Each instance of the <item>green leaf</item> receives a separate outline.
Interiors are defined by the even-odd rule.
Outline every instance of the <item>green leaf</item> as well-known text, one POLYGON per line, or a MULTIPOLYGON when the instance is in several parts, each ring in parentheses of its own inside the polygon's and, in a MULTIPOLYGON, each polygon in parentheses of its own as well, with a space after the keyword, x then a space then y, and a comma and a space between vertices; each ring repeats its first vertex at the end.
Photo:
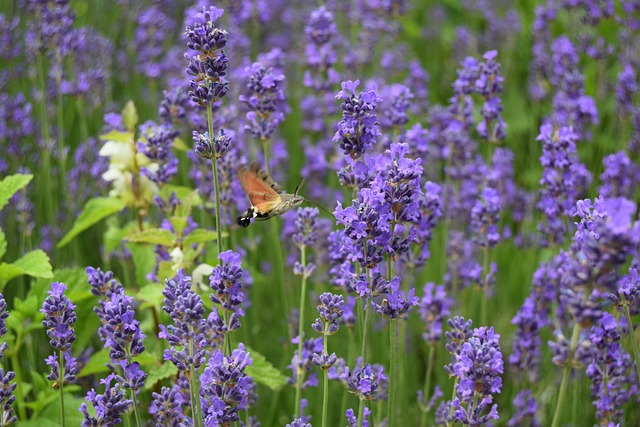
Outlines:
MULTIPOLYGON (((57 269, 53 271, 53 280, 64 283, 67 287, 65 294, 75 305, 89 299, 95 298, 91 291, 87 281, 87 277, 85 268, 79 267, 67 268, 57 269)), ((40 298, 50 289, 51 280, 41 279, 31 284, 28 295, 34 294, 40 298)))
POLYGON ((175 238, 174 234, 170 231, 165 229, 157 228, 153 228, 135 232, 126 236, 125 238, 127 241, 141 243, 148 243, 157 244, 165 246, 173 247, 175 242, 175 238))
POLYGON ((0 264, 0 281, 7 283, 6 282, 18 276, 23 275, 40 278, 53 278, 52 268, 50 264, 48 255, 43 251, 39 249, 29 252, 11 264, 5 263, 0 264))
POLYGON ((126 205, 124 201, 118 198, 110 198, 98 198, 90 199, 85 205, 82 211, 76 220, 72 228, 61 240, 57 246, 59 248, 64 246, 70 242, 73 238, 83 231, 107 217, 123 209, 126 205))
POLYGON ((158 280, 163 283, 166 279, 174 277, 176 273, 176 269, 173 268, 175 262, 171 261, 161 261, 159 264, 157 274, 158 280))
POLYGON ((187 217, 179 216, 173 216, 169 218, 168 219, 172 226, 177 236, 183 235, 182 234, 188 223, 188 221, 187 217))
POLYGON ((130 251, 132 255, 135 267, 136 279, 137 285, 141 287, 147 283, 147 279, 146 277, 153 269, 156 263, 153 245, 142 243, 128 242, 127 247, 130 251))
MULTIPOLYGON (((196 243, 204 243, 217 240, 217 232, 210 230, 199 228, 192 230, 190 234, 186 236, 183 240, 183 246, 189 246, 196 243)), ((225 232, 222 236, 224 237, 225 232)))
POLYGON ((154 388, 155 384, 164 379, 169 378, 177 374, 178 371, 176 367, 173 363, 166 362, 160 366, 153 369, 149 371, 148 376, 145 382, 145 389, 149 390, 154 388))
POLYGON ((121 131, 113 130, 104 134, 100 135, 100 138, 105 141, 111 141, 123 143, 131 143, 133 137, 132 133, 121 131))
POLYGON ((118 225, 117 217, 111 217, 107 219, 107 229, 103 235, 103 240, 106 253, 110 254, 115 250, 121 246, 126 236, 133 233, 138 230, 136 221, 131 221, 121 228, 118 225))
POLYGON ((158 283, 152 283, 141 288, 136 296, 136 300, 141 301, 140 309, 144 309, 150 307, 158 307, 162 306, 163 298, 162 290, 164 290, 164 286, 158 283))
MULTIPOLYGON (((84 416, 78 409, 83 401, 84 400, 70 393, 64 393, 64 400, 65 422, 65 426, 79 426, 83 423, 84 416)), ((56 394, 56 398, 44 409, 38 419, 46 422, 51 421, 55 422, 56 427, 60 425, 60 409, 59 390, 56 394)), ((38 422, 37 427, 41 427, 44 425, 38 422)), ((66 384, 64 390, 68 390, 66 384)))
POLYGON ((0 261, 6 253, 7 244, 6 239, 6 237, 2 229, 0 229, 0 261))
POLYGON ((0 181, 0 211, 6 205, 11 197, 18 191, 26 186, 32 180, 33 176, 32 174, 15 174, 6 177, 0 181))
POLYGON ((175 138, 173 142, 172 147, 180 151, 186 152, 191 151, 192 147, 187 146, 185 142, 180 138, 175 138))
POLYGON ((110 364, 109 349, 103 349, 91 355, 87 363, 80 371, 77 376, 79 378, 95 374, 100 374, 106 372, 110 370, 107 366, 108 362, 110 364))
POLYGON ((258 383, 266 386, 275 391, 279 390, 283 387, 287 385, 287 377, 270 363, 264 356, 257 352, 247 347, 245 348, 250 354, 252 361, 252 365, 246 367, 245 371, 250 376, 258 383))

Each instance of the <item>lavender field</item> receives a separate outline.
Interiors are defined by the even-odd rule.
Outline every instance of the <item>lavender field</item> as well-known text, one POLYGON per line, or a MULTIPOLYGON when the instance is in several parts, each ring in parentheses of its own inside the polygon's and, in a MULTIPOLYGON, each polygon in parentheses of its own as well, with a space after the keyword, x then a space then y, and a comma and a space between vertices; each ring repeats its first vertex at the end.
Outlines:
POLYGON ((144 0, 4 0, 0 8, 0 427, 99 426, 235 427, 382 426, 640 426, 640 305, 638 188, 640 177, 640 0, 318 0, 144 0))

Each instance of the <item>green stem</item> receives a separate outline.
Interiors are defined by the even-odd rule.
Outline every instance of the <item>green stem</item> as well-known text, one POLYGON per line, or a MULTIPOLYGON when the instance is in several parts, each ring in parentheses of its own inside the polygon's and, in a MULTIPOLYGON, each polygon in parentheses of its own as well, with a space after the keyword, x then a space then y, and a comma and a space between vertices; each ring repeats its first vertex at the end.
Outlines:
MULTIPOLYGON (((328 390, 328 369, 323 369, 324 378, 323 383, 323 394, 322 417, 322 427, 327 427, 328 403, 328 399, 329 395, 328 390)), ((325 354, 328 354, 328 336, 325 334, 323 338, 324 350, 325 354)), ((325 332, 327 331, 328 327, 325 327, 325 332)))
MULTIPOLYGON (((427 367, 425 377, 425 385, 423 393, 423 401, 425 405, 428 404, 430 389, 431 377, 435 352, 435 345, 429 345, 429 350, 427 363, 427 367)), ((422 408, 421 426, 424 427, 426 426, 428 412, 426 408, 422 408)))
MULTIPOLYGON (((362 363, 363 367, 367 362, 368 356, 368 335, 370 327, 371 319, 371 314, 370 316, 371 308, 371 297, 369 297, 364 300, 363 306, 364 305, 363 309, 365 314, 363 329, 363 333, 362 350, 361 352, 362 356, 362 363)), ((369 286, 369 295, 371 295, 372 290, 372 286, 369 268, 365 268, 366 275, 369 286)))
POLYGON ((39 180, 42 184, 43 188, 39 193, 44 195, 44 199, 43 210, 46 223, 51 223, 51 219, 54 214, 54 195, 51 186, 51 179, 49 179, 51 174, 51 163, 49 148, 51 138, 46 105, 46 87, 45 68, 43 55, 40 52, 37 56, 37 72, 39 89, 42 97, 38 103, 40 110, 40 122, 43 141, 43 147, 42 151, 43 163, 42 175, 39 180))
MULTIPOLYGON (((456 390, 459 379, 457 376, 454 381, 454 384, 450 401, 453 402, 454 399, 456 395, 456 390)), ((452 418, 453 411, 454 409, 452 404, 450 404, 449 415, 446 420, 448 420, 452 418)), ((446 421, 446 426, 449 427, 452 425, 450 421, 446 421)))
MULTIPOLYGON (((302 282, 300 298, 298 336, 298 358, 300 363, 302 359, 303 335, 304 325, 305 305, 305 301, 307 281, 307 277, 305 272, 306 268, 306 246, 302 245, 300 248, 301 253, 302 277, 302 282)), ((300 414, 301 391, 302 381, 304 373, 302 365, 297 366, 297 375, 295 395, 295 414, 294 419, 299 418, 300 414)))
POLYGON ((64 378, 64 355, 62 349, 59 352, 60 361, 59 362, 59 378, 60 400, 60 407, 61 423, 61 427, 65 427, 64 396, 63 390, 64 378))
POLYGON ((631 341, 634 354, 636 369, 636 373, 640 382, 640 359, 638 345, 635 336, 632 319, 630 313, 628 304, 624 296, 620 293, 620 297, 624 304, 624 310, 629 330, 629 336, 631 341))
MULTIPOLYGON (((191 365, 190 370, 189 386, 190 394, 192 416, 194 424, 194 427, 200 427, 202 422, 200 411, 200 407, 198 389, 198 382, 196 377, 196 373, 195 369, 193 365, 191 365)), ((194 353, 194 344, 193 339, 190 339, 190 346, 193 355, 194 353)))
POLYGON ((567 387, 568 380, 572 367, 574 353, 576 348, 579 335, 580 327, 579 323, 574 321, 574 323, 569 352, 569 360, 567 360, 564 370, 554 415, 551 427, 558 427, 560 422, 560 415, 562 411, 567 387))
POLYGON ((398 354, 397 356, 398 346, 398 319, 391 320, 390 329, 390 371, 388 388, 389 386, 389 392, 387 414, 387 427, 393 427, 396 418, 394 412, 395 408, 397 376, 397 362, 398 354))
MULTIPOLYGON (((219 181, 217 167, 217 158, 212 158, 212 169, 214 180, 215 202, 215 221, 217 236, 217 241, 218 255, 222 254, 222 225, 219 192, 219 181)), ((212 108, 211 104, 207 104, 207 115, 209 134, 209 142, 212 148, 213 146, 213 129, 212 108)))
POLYGON ((488 290, 489 284, 487 280, 488 271, 489 265, 489 249, 487 245, 483 249, 483 258, 482 279, 484 282, 482 290, 483 290, 483 293, 481 305, 481 314, 480 319, 481 325, 486 325, 487 318, 488 290))
POLYGON ((358 427, 362 427, 363 425, 364 411, 365 401, 362 399, 360 399, 359 402, 358 414, 357 418, 358 422, 358 427))
MULTIPOLYGON (((64 114, 62 94, 61 90, 62 74, 62 61, 60 49, 56 49, 55 56, 57 65, 57 69, 55 74, 56 86, 56 98, 57 106, 56 110, 57 126, 57 142, 59 161, 61 183, 66 181, 66 154, 64 151, 64 114)), ((68 192, 65 191, 65 200, 68 202, 69 197, 68 192)))
POLYGON ((141 419, 139 407, 136 394, 134 390, 131 390, 133 404, 134 414, 136 420, 136 424, 138 427, 142 427, 143 425, 141 419))

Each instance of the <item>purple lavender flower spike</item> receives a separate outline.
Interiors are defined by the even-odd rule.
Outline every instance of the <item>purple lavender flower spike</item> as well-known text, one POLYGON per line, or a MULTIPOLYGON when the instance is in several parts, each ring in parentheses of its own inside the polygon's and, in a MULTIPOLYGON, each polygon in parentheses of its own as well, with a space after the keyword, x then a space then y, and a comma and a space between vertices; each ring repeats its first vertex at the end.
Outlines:
POLYGON ((419 305, 420 298, 415 295, 415 289, 411 288, 405 295, 405 292, 400 290, 399 278, 395 278, 399 280, 391 280, 389 288, 389 292, 386 297, 382 300, 381 304, 374 303, 377 312, 384 317, 390 320, 402 319, 406 318, 411 307, 419 305))
POLYGON ((226 134, 221 128, 217 136, 213 138, 213 147, 209 140, 209 133, 205 132, 202 134, 193 130, 194 150, 195 154, 202 158, 209 159, 219 159, 223 157, 228 153, 231 140, 231 137, 226 134))
POLYGON ((621 151, 604 157, 603 162, 604 170, 600 177, 602 185, 599 189, 599 194, 603 197, 607 198, 612 197, 624 197, 633 201, 637 186, 640 182, 640 167, 630 159, 624 151, 621 151))
POLYGON ((376 115, 374 111, 377 105, 382 99, 372 90, 361 92, 357 95, 355 91, 360 82, 358 80, 354 81, 345 81, 341 83, 342 89, 336 96, 336 99, 342 99, 341 107, 343 111, 342 118, 338 124, 338 128, 332 140, 337 143, 344 153, 355 159, 360 157, 374 146, 380 133, 376 115))
POLYGON ((632 357, 625 352, 620 344, 620 335, 616 320, 610 313, 604 313, 600 321, 600 325, 592 327, 590 338, 595 350, 593 359, 586 369, 587 376, 592 380, 591 393, 596 411, 596 417, 600 423, 610 422, 623 422, 623 405, 629 401, 635 393, 638 386, 636 376, 631 373, 633 365, 632 357))
MULTIPOLYGON (((7 334, 8 330, 6 326, 6 320, 9 316, 9 311, 7 310, 7 306, 6 301, 2 293, 0 293, 0 337, 1 337, 7 334)), ((9 343, 3 342, 0 346, 0 358, 1 360, 7 347, 9 343)))
POLYGON ((54 381, 54 388, 63 384, 73 382, 78 368, 76 360, 71 353, 71 344, 75 341, 76 337, 73 328, 77 318, 74 310, 76 306, 63 294, 66 289, 66 284, 59 282, 53 282, 46 298, 40 311, 46 316, 43 322, 47 335, 50 339, 50 344, 64 354, 65 369, 61 380, 60 375, 60 368, 56 353, 47 359, 47 364, 52 367, 52 371, 48 378, 54 381))
POLYGON ((503 89, 503 78, 499 73, 500 65, 495 59, 497 55, 497 51, 488 51, 483 56, 484 61, 479 65, 479 76, 475 83, 475 89, 485 100, 481 110, 482 120, 477 127, 478 134, 484 139, 491 143, 495 143, 499 142, 505 138, 505 124, 501 116, 502 108, 502 104, 499 95, 503 89))
POLYGON ((152 79, 159 79, 168 71, 163 50, 163 45, 166 38, 174 32, 176 23, 163 13, 160 7, 154 5, 141 11, 137 18, 135 37, 135 43, 138 47, 137 54, 136 69, 147 78, 152 79))
POLYGON ((503 362, 499 344, 499 335, 494 333, 493 328, 480 327, 473 330, 472 335, 463 343, 455 357, 452 368, 454 374, 460 379, 456 388, 456 396, 452 402, 453 412, 453 418, 465 425, 481 425, 492 419, 498 419, 497 405, 492 403, 494 394, 500 393, 502 385, 503 362))
POLYGON ((17 417, 14 413, 12 406, 16 398, 14 392, 18 384, 14 382, 15 374, 13 371, 7 371, 6 374, 2 368, 0 368, 0 403, 2 410, 3 421, 5 425, 9 425, 17 421, 17 417))
POLYGON ((195 55, 185 54, 185 58, 188 62, 187 74, 191 76, 188 94, 193 102, 202 106, 214 103, 226 95, 229 89, 226 78, 228 63, 228 58, 221 49, 227 45, 227 31, 216 27, 216 20, 222 16, 224 10, 213 7, 203 9, 196 16, 196 21, 192 26, 188 26, 185 33, 188 40, 187 47, 199 53, 195 55))
POLYGON ((443 331, 442 326, 443 321, 450 313, 450 308, 453 302, 452 298, 447 296, 443 285, 436 286, 432 283, 427 283, 423 290, 424 294, 421 300, 420 307, 420 315, 425 327, 425 331, 422 338, 430 345, 435 345, 441 339, 443 331))
POLYGON ((173 388, 163 387, 162 388, 160 393, 152 392, 152 400, 149 408, 149 412, 152 417, 152 421, 156 426, 177 427, 181 427, 184 419, 182 408, 183 401, 178 387, 174 386, 173 388))
POLYGON ((111 299, 104 306, 104 314, 106 322, 104 329, 107 337, 105 343, 105 348, 110 347, 110 357, 112 361, 128 360, 141 354, 145 349, 143 342, 146 336, 141 331, 139 322, 134 318, 135 312, 132 307, 133 302, 133 298, 125 295, 124 290, 122 290, 118 293, 112 294, 111 299))
POLYGON ((498 192, 494 189, 486 186, 482 191, 482 196, 476 202, 471 212, 471 227, 477 236, 475 241, 482 247, 493 249, 501 237, 498 230, 498 225, 500 218, 500 197, 498 192))
MULTIPOLYGON (((203 318, 205 311, 202 300, 191 288, 191 277, 184 274, 183 269, 179 269, 175 278, 166 280, 166 286, 163 291, 164 299, 163 310, 171 316, 174 324, 168 326, 160 325, 159 337, 167 340, 171 347, 164 352, 164 359, 172 362, 179 370, 184 372, 199 368, 206 360, 206 349, 208 345, 214 348, 215 342, 208 342, 205 338, 205 331, 210 324, 203 318), (176 347, 182 347, 181 351, 176 347)), ((223 330, 225 325, 220 326, 223 330)), ((216 332, 220 334, 221 330, 216 332)))
MULTIPOLYGON (((303 341, 302 350, 302 354, 300 355, 297 350, 294 353, 291 364, 286 367, 291 370, 292 376, 288 378, 288 382, 293 385, 297 384, 298 376, 298 372, 302 372, 305 378, 301 385, 301 389, 305 389, 311 387, 316 387, 318 384, 317 373, 313 372, 314 360, 315 355, 322 355, 323 351, 323 337, 307 339, 303 341), (310 372, 308 377, 305 375, 310 372)), ((297 346, 300 337, 296 337, 290 341, 297 346)), ((327 356, 327 359, 321 357, 321 362, 326 362, 330 356, 327 356)))
POLYGON ((540 427, 541 425, 536 416, 538 409, 538 404, 530 390, 526 389, 519 391, 513 401, 513 405, 516 409, 516 411, 512 416, 507 425, 510 427, 516 427, 524 425, 532 427, 540 427))
MULTIPOLYGON (((347 419, 348 425, 350 427, 358 427, 359 423, 356 414, 354 410, 350 408, 351 409, 347 409, 345 414, 347 419)), ((371 414, 371 410, 366 406, 364 406, 362 425, 362 427, 369 427, 371 424, 369 418, 371 414)))
POLYGON ((245 129, 261 142, 269 141, 278 125, 283 121, 287 110, 284 88, 284 75, 276 72, 272 67, 265 67, 262 63, 256 62, 244 70, 247 80, 246 92, 239 96, 239 101, 245 105, 247 112, 245 129))
POLYGON ((239 411, 248 409, 250 395, 255 386, 254 380, 244 372, 245 368, 253 363, 249 355, 241 342, 236 350, 234 349, 231 356, 225 356, 220 350, 216 350, 208 362, 200 379, 201 388, 200 393, 202 401, 204 426, 230 423, 239 421, 239 411))
POLYGON ((354 394, 361 400, 375 400, 381 398, 382 391, 386 386, 388 378, 383 372, 382 367, 374 368, 371 364, 367 364, 363 367, 357 367, 352 371, 345 367, 341 378, 345 380, 350 393, 354 394))
POLYGON ((238 329, 240 326, 239 318, 244 316, 244 311, 242 306, 245 295, 243 291, 243 272, 241 264, 241 257, 239 253, 228 250, 221 253, 219 256, 221 263, 214 268, 212 274, 209 278, 212 291, 210 295, 210 300, 215 304, 220 305, 221 309, 230 312, 231 315, 225 328, 225 333, 231 332, 238 329))
POLYGON ((111 426, 122 423, 122 416, 132 403, 131 399, 125 399, 126 392, 120 384, 115 383, 113 387, 111 385, 116 378, 115 374, 110 374, 104 379, 100 380, 100 384, 104 384, 105 388, 104 394, 97 394, 94 389, 88 392, 85 398, 95 409, 96 417, 89 415, 86 403, 82 403, 79 409, 84 415, 84 419, 82 423, 82 427, 88 427, 111 426))

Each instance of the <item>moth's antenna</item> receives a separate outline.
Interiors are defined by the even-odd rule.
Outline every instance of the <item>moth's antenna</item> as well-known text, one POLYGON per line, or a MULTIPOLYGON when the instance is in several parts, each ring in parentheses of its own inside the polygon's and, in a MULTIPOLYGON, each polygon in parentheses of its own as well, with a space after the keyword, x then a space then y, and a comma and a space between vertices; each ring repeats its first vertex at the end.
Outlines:
POLYGON ((330 212, 318 203, 305 198, 304 200, 309 203, 313 204, 331 216, 334 217, 333 213, 331 212, 330 212))
POLYGON ((294 195, 298 195, 299 190, 301 189, 305 181, 305 179, 303 176, 301 183, 296 186, 295 190, 294 195))

